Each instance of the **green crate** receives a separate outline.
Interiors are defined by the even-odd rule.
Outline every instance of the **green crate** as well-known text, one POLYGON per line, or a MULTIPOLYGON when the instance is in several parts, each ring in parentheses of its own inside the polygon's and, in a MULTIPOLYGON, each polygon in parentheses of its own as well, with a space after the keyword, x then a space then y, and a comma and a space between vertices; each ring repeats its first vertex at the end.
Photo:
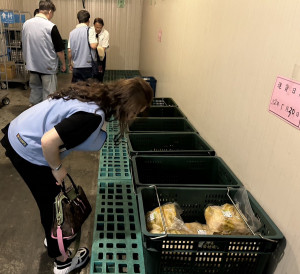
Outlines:
POLYGON ((187 187, 193 187, 197 186, 206 187, 239 187, 243 185, 240 181, 220 157, 212 156, 172 156, 142 155, 132 156, 132 162, 134 183, 137 187, 153 185, 169 187, 178 187, 182 186, 187 187))
POLYGON ((138 117, 155 117, 166 118, 164 117, 173 118, 186 118, 186 117, 183 113, 178 107, 174 106, 167 107, 163 106, 155 106, 157 107, 152 107, 148 108, 143 112, 138 114, 137 118, 138 117))
POLYGON ((132 182, 121 180, 112 181, 100 180, 98 183, 98 193, 96 202, 93 241, 91 256, 90 270, 90 274, 103 273, 145 273, 143 251, 137 206, 136 197, 132 190, 132 182))
POLYGON ((175 133, 169 132, 165 132, 163 133, 131 133, 127 134, 127 140, 129 152, 130 156, 136 155, 140 155, 151 154, 156 155, 160 154, 175 155, 203 155, 214 156, 215 152, 213 148, 197 133, 189 133, 179 132, 175 133))
MULTIPOLYGON (((262 226, 259 231, 264 238, 255 235, 191 235, 169 234, 165 237, 157 239, 151 239, 157 236, 164 236, 161 234, 153 234, 147 231, 145 217, 147 212, 152 210, 158 206, 155 189, 148 187, 140 187, 138 190, 138 202, 142 234, 144 247, 155 257, 159 268, 163 272, 151 272, 154 273, 181 273, 179 269, 185 269, 185 273, 200 273, 206 263, 208 273, 262 273, 271 255, 276 249, 284 238, 281 232, 263 209, 248 191, 248 195, 251 206, 256 217, 260 219, 262 226), (165 266, 170 270, 164 272, 165 266), (185 259, 181 257, 189 257, 185 259)), ((231 203, 227 195, 227 188, 186 188, 180 187, 176 188, 157 187, 158 194, 161 204, 169 202, 177 202, 183 210, 182 217, 185 222, 192 222, 197 221, 205 224, 204 211, 208 205, 221 205, 225 203, 231 203)), ((231 189, 230 192, 231 197, 235 197, 236 189, 231 189)))
POLYGON ((136 118, 133 123, 129 126, 129 128, 128 132, 183 132, 197 132, 197 131, 193 126, 187 119, 181 118, 163 118, 165 119, 157 118, 136 118))
POLYGON ((153 99, 152 104, 153 108, 155 106, 178 106, 172 98, 161 98, 156 97, 154 98, 153 99))

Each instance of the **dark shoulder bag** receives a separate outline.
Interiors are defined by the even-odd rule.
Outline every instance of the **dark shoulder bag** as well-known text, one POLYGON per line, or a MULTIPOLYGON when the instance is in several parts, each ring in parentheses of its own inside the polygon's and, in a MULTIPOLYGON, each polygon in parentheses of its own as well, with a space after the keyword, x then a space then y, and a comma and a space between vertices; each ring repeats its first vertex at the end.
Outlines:
MULTIPOLYGON (((64 246, 63 240, 70 240, 77 236, 76 242, 77 248, 79 247, 81 227, 91 212, 92 210, 91 206, 81 186, 76 186, 76 185, 69 174, 66 174, 71 181, 72 185, 66 189, 63 181, 61 188, 61 192, 56 196, 54 204, 54 218, 52 228, 52 238, 57 239, 59 248, 62 255, 66 258, 68 257, 66 250, 64 246)), ((73 253, 75 254, 77 250, 73 253)))

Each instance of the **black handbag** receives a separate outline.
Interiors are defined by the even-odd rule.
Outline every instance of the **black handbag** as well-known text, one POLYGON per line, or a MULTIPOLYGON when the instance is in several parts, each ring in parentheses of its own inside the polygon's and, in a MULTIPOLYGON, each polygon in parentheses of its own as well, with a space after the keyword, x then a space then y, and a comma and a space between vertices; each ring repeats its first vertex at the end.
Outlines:
POLYGON ((52 227, 51 238, 57 239, 59 248, 62 255, 67 258, 66 250, 64 246, 63 240, 70 240, 76 237, 77 245, 78 250, 81 232, 81 227, 90 214, 92 210, 91 206, 86 196, 82 187, 76 185, 69 174, 66 174, 71 181, 72 185, 66 189, 63 181, 61 187, 61 192, 56 196, 54 204, 54 218, 52 227))

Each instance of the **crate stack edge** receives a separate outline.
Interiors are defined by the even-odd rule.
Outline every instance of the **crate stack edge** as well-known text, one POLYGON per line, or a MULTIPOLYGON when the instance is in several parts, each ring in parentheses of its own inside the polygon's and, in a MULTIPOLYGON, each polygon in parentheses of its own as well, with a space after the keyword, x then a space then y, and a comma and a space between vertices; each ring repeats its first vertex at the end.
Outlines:
POLYGON ((115 138, 119 132, 119 127, 116 121, 108 122, 106 129, 107 135, 107 139, 103 147, 100 152, 100 157, 96 203, 93 239, 90 268, 90 274, 107 273, 145 273, 145 266, 140 225, 136 197, 132 187, 132 181, 127 150, 127 145, 126 138, 121 138, 118 143, 115 138))
POLYGON ((227 198, 228 186, 234 192, 244 185, 221 158, 217 156, 213 148, 201 136, 182 111, 174 111, 178 106, 173 99, 169 98, 170 110, 165 111, 166 106, 164 98, 154 98, 154 103, 148 111, 149 118, 138 117, 130 127, 127 135, 128 149, 132 162, 132 179, 138 194, 138 204, 141 224, 145 261, 146 273, 153 274, 186 273, 234 273, 262 274, 272 255, 278 247, 284 237, 281 232, 249 192, 250 202, 254 209, 255 214, 262 220, 263 226, 259 231, 267 240, 263 239, 259 236, 197 235, 185 235, 169 234, 165 239, 163 234, 153 234, 147 231, 145 218, 146 213, 159 206, 150 199, 158 200, 152 185, 156 185, 157 191, 162 204, 169 202, 176 202, 183 207, 183 218, 185 222, 199 221, 201 211, 203 216, 201 221, 205 224, 204 215, 205 206, 212 204, 219 205, 232 202, 227 198), (186 219, 186 212, 199 213, 186 219), (152 199, 142 194, 152 192, 152 199), (154 241, 152 237, 160 237, 154 241))

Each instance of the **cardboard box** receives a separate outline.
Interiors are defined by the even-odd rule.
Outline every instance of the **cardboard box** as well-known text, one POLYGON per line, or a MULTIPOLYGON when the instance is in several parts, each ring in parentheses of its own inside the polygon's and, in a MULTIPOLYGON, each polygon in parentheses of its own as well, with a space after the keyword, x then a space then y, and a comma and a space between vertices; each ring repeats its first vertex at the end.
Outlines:
POLYGON ((5 67, 4 63, 2 63, 0 64, 1 80, 5 81, 6 79, 6 73, 7 75, 7 80, 13 80, 16 76, 16 67, 14 62, 10 61, 9 61, 7 62, 6 63, 6 70, 5 72, 5 67))

